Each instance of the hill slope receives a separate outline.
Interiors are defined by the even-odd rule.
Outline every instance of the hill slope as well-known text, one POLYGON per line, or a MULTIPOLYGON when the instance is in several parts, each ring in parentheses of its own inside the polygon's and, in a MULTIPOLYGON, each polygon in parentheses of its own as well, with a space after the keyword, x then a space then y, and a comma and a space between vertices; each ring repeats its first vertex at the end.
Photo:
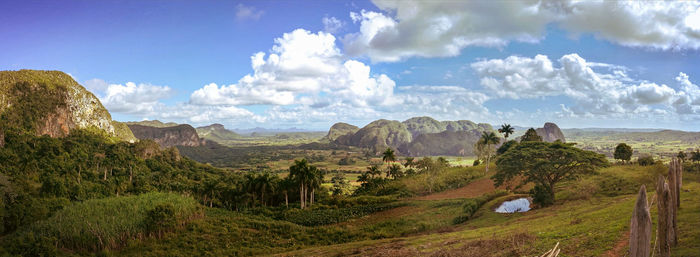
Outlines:
POLYGON ((128 125, 131 130, 138 139, 149 139, 154 141, 164 147, 169 147, 178 145, 185 146, 199 146, 205 143, 203 139, 200 139, 196 131, 191 125, 184 124, 170 127, 162 127, 162 128, 139 125, 128 125))
POLYGON ((221 124, 211 124, 213 125, 198 127, 195 129, 199 137, 202 138, 220 143, 222 143, 222 141, 231 140, 237 139, 241 137, 240 135, 232 131, 227 129, 221 124))
POLYGON ((96 128, 103 131, 112 136, 129 141, 135 140, 134 135, 120 124, 112 121, 111 116, 98 99, 67 74, 59 71, 19 70, 21 71, 0 71, 0 127, 0 131, 9 130, 16 130, 37 135, 48 135, 52 137, 63 137, 68 135, 72 129, 96 128))

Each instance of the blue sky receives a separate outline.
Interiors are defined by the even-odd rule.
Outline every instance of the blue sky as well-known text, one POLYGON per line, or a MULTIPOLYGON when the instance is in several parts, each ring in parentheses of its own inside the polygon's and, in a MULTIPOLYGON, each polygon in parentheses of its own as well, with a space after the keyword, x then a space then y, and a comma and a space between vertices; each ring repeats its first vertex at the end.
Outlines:
POLYGON ((202 125, 219 122, 230 128, 263 127, 295 127, 324 130, 337 121, 361 125, 380 118, 403 120, 410 117, 427 115, 442 120, 470 119, 476 122, 505 123, 536 127, 549 120, 563 127, 619 127, 700 130, 700 2, 608 3, 555 1, 551 4, 523 1, 406 1, 395 2, 373 1, 58 1, 4 1, 0 6, 0 70, 41 69, 65 71, 98 96, 117 121, 156 119, 202 125))

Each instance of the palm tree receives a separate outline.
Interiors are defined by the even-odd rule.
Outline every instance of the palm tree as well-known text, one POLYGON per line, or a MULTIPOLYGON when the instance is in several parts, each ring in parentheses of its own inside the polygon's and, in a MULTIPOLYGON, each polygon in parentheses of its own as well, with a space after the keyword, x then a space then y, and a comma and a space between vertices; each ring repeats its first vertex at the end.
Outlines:
POLYGON ((388 178, 389 176, 395 179, 399 178, 403 176, 403 173, 401 169, 401 166, 397 164, 394 164, 390 165, 388 171, 387 169, 387 174, 388 178))
POLYGON ((414 158, 412 157, 406 157, 405 160, 404 167, 409 168, 414 166, 415 165, 414 160, 414 158))
POLYGON ((509 124, 503 124, 498 130, 498 132, 503 134, 506 141, 509 136, 510 135, 514 133, 514 128, 509 124))
POLYGON ((312 193, 311 191, 312 198, 309 200, 313 201, 313 195, 315 191, 315 188, 319 187, 322 180, 322 174, 315 166, 309 165, 306 159, 299 160, 295 160, 295 164, 289 168, 290 172, 290 177, 299 185, 300 191, 300 200, 302 210, 306 207, 306 197, 309 192, 309 187, 311 187, 312 193))
POLYGON ((367 172, 370 176, 371 180, 372 179, 377 175, 380 175, 381 173, 381 171, 378 166, 374 165, 367 167, 367 172))
POLYGON ((481 138, 478 143, 479 144, 483 147, 485 147, 486 163, 486 172, 488 172, 489 164, 492 153, 492 145, 497 145, 500 141, 500 139, 496 136, 494 132, 484 132, 481 138))
POLYGON ((277 188, 284 194, 285 198, 285 205, 288 209, 288 202, 289 204, 288 198, 288 194, 291 189, 294 182, 291 178, 290 176, 287 177, 279 181, 278 184, 277 188))
POLYGON ((388 148, 383 152, 383 156, 382 158, 383 162, 392 162, 396 160, 396 158, 394 150, 390 148, 388 148))

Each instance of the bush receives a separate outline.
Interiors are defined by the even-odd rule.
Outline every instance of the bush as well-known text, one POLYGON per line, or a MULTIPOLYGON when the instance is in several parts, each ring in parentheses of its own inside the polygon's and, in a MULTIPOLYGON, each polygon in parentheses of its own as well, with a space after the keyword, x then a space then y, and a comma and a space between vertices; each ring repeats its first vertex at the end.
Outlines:
POLYGON ((465 199, 463 205, 462 203, 462 208, 463 214, 458 216, 453 219, 452 223, 456 225, 456 224, 460 224, 466 222, 474 216, 481 206, 490 201, 497 198, 508 194, 508 191, 499 190, 476 198, 465 199))
POLYGON ((297 224, 307 226, 319 226, 333 224, 346 221, 350 219, 367 215, 376 212, 398 207, 401 204, 370 204, 366 205, 360 205, 346 208, 332 209, 309 209, 305 210, 297 209, 291 209, 284 211, 277 215, 277 219, 291 222, 297 224))
POLYGON ((75 251, 89 251, 93 252, 108 249, 113 249, 125 245, 130 238, 139 238, 151 231, 163 230, 162 225, 172 226, 184 222, 199 213, 200 207, 194 199, 175 194, 161 193, 149 193, 138 196, 115 197, 91 200, 80 203, 74 203, 57 212, 50 218, 39 221, 11 235, 3 244, 11 253, 20 254, 31 250, 38 245, 50 245, 75 251), (153 206, 157 206, 154 210, 153 206))
POLYGON ((643 155, 645 156, 638 157, 637 161, 639 165, 644 166, 650 166, 654 164, 655 163, 654 158, 650 155, 643 155))
POLYGON ((480 163, 481 162, 477 159, 476 161, 475 159, 472 166, 478 166, 480 163))
POLYGON ((537 185, 532 189, 530 191, 530 195, 531 195, 533 199, 533 203, 534 203, 542 207, 550 206, 554 203, 554 199, 552 198, 551 191, 546 187, 541 185, 537 185))

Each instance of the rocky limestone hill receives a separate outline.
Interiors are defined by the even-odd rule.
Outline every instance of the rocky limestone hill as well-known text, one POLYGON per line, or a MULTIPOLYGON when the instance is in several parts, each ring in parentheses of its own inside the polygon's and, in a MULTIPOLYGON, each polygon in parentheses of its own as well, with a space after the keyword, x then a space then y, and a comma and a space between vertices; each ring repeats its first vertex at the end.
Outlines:
POLYGON ((341 122, 337 123, 336 123, 330 128, 328 133, 325 138, 331 141, 336 141, 339 137, 344 136, 349 134, 351 135, 357 132, 359 129, 358 127, 353 125, 341 122))
POLYGON ((154 141, 163 147, 180 146, 199 146, 205 144, 205 140, 199 137, 196 130, 191 126, 187 124, 180 125, 167 127, 155 127, 139 125, 128 125, 135 136, 139 139, 149 139, 154 141))
POLYGON ((562 142, 566 142, 565 137, 561 130, 555 123, 546 122, 542 128, 537 128, 536 130, 537 134, 543 138, 543 141, 549 142, 553 142, 557 140, 561 140, 562 142))
POLYGON ((113 121, 109 113, 95 96, 80 85, 68 74, 58 71, 21 70, 17 71, 0 71, 0 131, 15 130, 21 133, 31 133, 37 135, 47 135, 53 137, 62 137, 68 135, 72 129, 99 129, 114 137, 128 141, 136 140, 131 131, 120 123, 113 121))
POLYGON ((240 135, 232 131, 227 129, 221 124, 213 124, 208 126, 196 127, 196 131, 199 137, 205 139, 217 142, 222 142, 228 140, 232 140, 237 139, 241 137, 240 135))
POLYGON ((328 139, 331 135, 338 136, 333 140, 336 144, 368 148, 376 153, 384 151, 388 147, 396 149, 401 153, 407 155, 473 155, 473 144, 478 140, 482 133, 494 131, 491 125, 483 123, 477 124, 468 120, 450 121, 438 121, 430 117, 413 117, 403 122, 384 120, 377 120, 360 129, 353 133, 351 129, 356 127, 343 123, 338 123, 330 129, 328 139), (344 131, 340 131, 337 127, 349 129, 344 131))
POLYGON ((338 138, 344 140, 348 140, 347 144, 369 149, 377 153, 381 152, 390 147, 395 149, 404 144, 408 143, 413 139, 411 134, 403 123, 395 121, 381 119, 373 122, 360 129, 354 134, 348 138, 344 137, 338 138))

